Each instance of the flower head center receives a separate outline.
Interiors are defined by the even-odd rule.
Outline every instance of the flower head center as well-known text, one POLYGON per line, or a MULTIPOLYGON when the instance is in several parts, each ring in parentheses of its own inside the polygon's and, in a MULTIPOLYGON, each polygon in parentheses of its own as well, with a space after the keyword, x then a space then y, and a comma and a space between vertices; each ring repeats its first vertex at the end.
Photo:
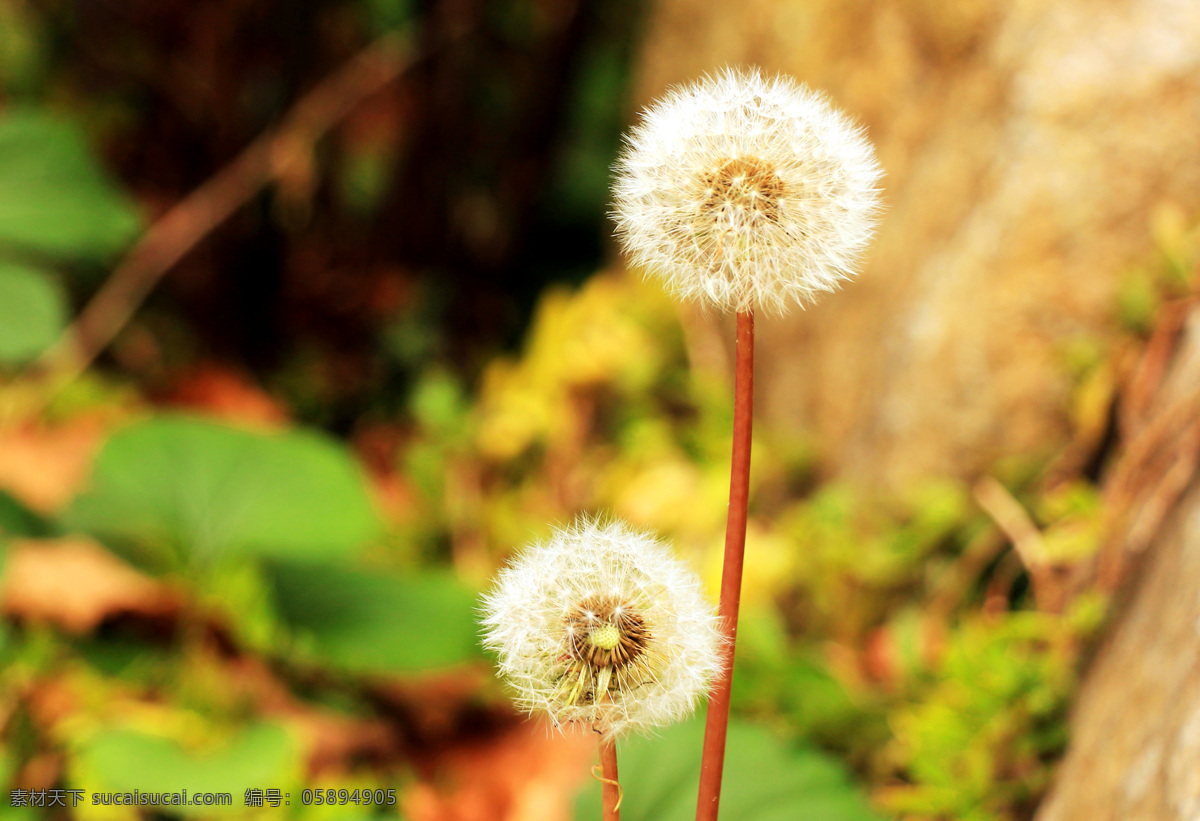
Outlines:
POLYGON ((566 631, 570 656, 594 668, 622 668, 634 662, 645 652, 650 636, 643 618, 632 605, 610 596, 595 596, 581 602, 567 615, 566 631))
POLYGON ((773 164, 756 157, 746 156, 726 160, 701 174, 701 181, 707 188, 701 211, 715 221, 723 218, 752 221, 759 219, 778 221, 780 204, 784 193, 784 184, 773 164))
POLYGON ((601 649, 610 651, 617 647, 621 640, 621 633, 615 625, 611 624, 604 624, 599 627, 592 630, 588 637, 588 642, 593 646, 601 649))

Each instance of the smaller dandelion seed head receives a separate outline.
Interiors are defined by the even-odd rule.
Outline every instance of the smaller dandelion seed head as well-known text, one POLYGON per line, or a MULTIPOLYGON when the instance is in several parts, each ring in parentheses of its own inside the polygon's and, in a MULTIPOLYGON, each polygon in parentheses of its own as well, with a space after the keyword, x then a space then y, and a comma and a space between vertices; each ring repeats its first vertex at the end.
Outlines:
POLYGON ((865 135, 823 97, 784 77, 769 79, 756 70, 730 70, 674 90, 646 111, 640 124, 629 133, 615 169, 613 214, 618 237, 633 263, 660 277, 680 296, 722 309, 784 312, 790 305, 807 303, 850 277, 871 235, 878 206, 879 167, 865 135))
POLYGON ((701 592, 698 578, 657 540, 620 524, 584 520, 556 533, 546 542, 527 549, 499 574, 495 588, 484 598, 484 644, 498 654, 500 671, 516 691, 518 703, 529 712, 546 712, 555 724, 585 723, 609 736, 665 725, 689 714, 720 667, 720 635, 715 614, 701 592))

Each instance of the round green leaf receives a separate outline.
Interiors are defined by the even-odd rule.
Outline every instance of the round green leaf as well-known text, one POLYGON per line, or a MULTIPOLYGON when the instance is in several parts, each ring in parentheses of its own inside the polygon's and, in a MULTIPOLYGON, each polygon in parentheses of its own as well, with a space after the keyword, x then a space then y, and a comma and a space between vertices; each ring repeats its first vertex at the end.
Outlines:
POLYGON ((474 595, 449 576, 427 574, 406 578, 344 567, 272 562, 266 572, 272 581, 278 613, 297 638, 296 655, 349 672, 404 673, 443 668, 479 659, 474 595))
POLYGON ((80 133, 72 124, 32 109, 9 110, 0 119, 0 245, 62 259, 89 259, 102 261, 127 245, 141 228, 140 220, 127 197, 114 186, 94 158, 80 133))
POLYGON ((237 554, 284 557, 328 558, 347 555, 379 535, 382 525, 369 497, 361 472, 348 451, 336 442, 311 432, 257 433, 195 418, 165 416, 138 423, 117 432, 107 441, 95 464, 89 490, 77 498, 65 516, 65 525, 113 542, 155 547, 166 544, 175 548, 187 563, 237 554))
POLYGON ((296 782, 299 775, 299 763, 295 746, 287 732, 277 725, 261 724, 246 728, 223 744, 214 748, 189 749, 173 738, 149 735, 126 729, 101 731, 84 744, 73 767, 72 787, 85 789, 88 801, 93 792, 181 793, 186 787, 190 796, 201 792, 230 793, 231 804, 225 807, 191 806, 167 807, 173 813, 209 816, 215 813, 244 813, 244 794, 250 788, 285 787, 296 782))
POLYGON ((65 326, 67 311, 63 296, 50 278, 42 271, 19 264, 0 262, 0 362, 19 363, 34 358, 54 342, 65 326))
MULTIPOLYGON (((823 821, 879 821, 837 761, 816 750, 788 745, 760 728, 733 720, 729 727, 720 809, 724 821, 793 821, 797 819, 819 819, 823 821)), ((625 821, 691 821, 695 815, 704 727, 703 715, 668 728, 654 738, 636 738, 618 741, 618 772, 624 795, 620 813, 625 821)), ((576 821, 599 821, 602 815, 599 784, 590 783, 576 800, 576 821)))

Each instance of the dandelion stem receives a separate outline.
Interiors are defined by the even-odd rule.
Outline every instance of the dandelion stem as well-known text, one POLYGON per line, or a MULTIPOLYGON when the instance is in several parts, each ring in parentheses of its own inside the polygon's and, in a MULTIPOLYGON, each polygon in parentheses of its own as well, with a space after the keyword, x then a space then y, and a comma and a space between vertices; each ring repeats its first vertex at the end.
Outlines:
POLYGON ((616 743, 614 738, 601 736, 599 743, 599 752, 602 775, 602 787, 603 821, 619 821, 620 816, 619 811, 622 793, 618 778, 616 743))
POLYGON ((733 436, 730 493, 719 609, 727 640, 724 650, 724 663, 713 685, 708 706, 696 819, 700 821, 717 821, 725 752, 746 532, 751 449, 753 381, 754 313, 749 309, 737 313, 733 436))

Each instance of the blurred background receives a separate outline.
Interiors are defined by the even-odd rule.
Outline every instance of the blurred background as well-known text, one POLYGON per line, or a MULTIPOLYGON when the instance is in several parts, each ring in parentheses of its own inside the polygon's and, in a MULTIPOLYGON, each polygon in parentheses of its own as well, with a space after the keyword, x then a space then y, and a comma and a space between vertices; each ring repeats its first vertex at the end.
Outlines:
MULTIPOLYGON (((670 538, 716 596, 723 539, 731 423, 732 321, 676 303, 621 263, 607 221, 609 169, 636 111, 670 86, 732 64, 756 64, 820 87, 869 131, 885 170, 885 216, 860 278, 807 311, 760 322, 750 530, 724 810, 742 820, 1193 818, 1200 809, 1200 631, 1200 500, 1192 482, 1200 452, 1196 291, 1200 222, 1200 5, 1163 0, 932 3, 925 0, 656 0, 219 0, 191 5, 135 0, 0 0, 0 800, 0 819, 261 817, 545 820, 600 817, 591 738, 555 735, 514 712, 477 641, 477 597, 509 554, 580 514, 607 511, 670 538), (93 806, 92 792, 228 791, 231 809, 93 806)), ((621 745, 626 819, 690 819, 702 720, 621 745)))

